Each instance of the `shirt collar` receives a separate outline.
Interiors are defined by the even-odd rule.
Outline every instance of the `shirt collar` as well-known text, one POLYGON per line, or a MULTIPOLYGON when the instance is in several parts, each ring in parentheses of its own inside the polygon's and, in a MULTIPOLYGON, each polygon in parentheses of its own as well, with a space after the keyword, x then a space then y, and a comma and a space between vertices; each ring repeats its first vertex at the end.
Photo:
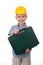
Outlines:
MULTIPOLYGON (((26 26, 26 23, 25 23, 21 26, 24 27, 26 26)), ((21 27, 19 25, 18 23, 18 27, 21 27)))

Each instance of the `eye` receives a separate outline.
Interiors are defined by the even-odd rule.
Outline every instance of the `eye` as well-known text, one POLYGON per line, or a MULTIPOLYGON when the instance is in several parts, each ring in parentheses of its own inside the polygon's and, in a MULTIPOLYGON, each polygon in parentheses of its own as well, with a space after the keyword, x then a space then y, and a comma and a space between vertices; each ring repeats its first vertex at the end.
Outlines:
POLYGON ((26 16, 21 16, 24 18, 26 16))
POLYGON ((17 17, 20 18, 20 16, 17 17))

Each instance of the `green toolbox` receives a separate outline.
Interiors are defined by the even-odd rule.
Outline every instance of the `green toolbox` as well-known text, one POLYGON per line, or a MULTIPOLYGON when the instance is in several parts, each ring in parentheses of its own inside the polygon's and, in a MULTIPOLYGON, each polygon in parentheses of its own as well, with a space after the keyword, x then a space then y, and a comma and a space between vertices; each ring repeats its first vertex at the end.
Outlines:
POLYGON ((20 30, 18 34, 13 34, 12 36, 8 37, 8 39, 12 47, 16 54, 17 55, 23 53, 24 53, 25 50, 29 48, 32 48, 38 45, 39 43, 39 42, 31 26, 30 27, 22 29, 23 30, 20 30))

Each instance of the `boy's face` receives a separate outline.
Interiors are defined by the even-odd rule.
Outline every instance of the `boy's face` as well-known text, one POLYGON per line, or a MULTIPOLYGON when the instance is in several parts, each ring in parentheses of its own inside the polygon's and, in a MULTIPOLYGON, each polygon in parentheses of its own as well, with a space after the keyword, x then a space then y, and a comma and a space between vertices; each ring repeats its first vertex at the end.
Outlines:
POLYGON ((27 17, 27 15, 25 14, 17 14, 16 16, 16 20, 17 20, 19 24, 21 24, 25 23, 25 21, 27 17))

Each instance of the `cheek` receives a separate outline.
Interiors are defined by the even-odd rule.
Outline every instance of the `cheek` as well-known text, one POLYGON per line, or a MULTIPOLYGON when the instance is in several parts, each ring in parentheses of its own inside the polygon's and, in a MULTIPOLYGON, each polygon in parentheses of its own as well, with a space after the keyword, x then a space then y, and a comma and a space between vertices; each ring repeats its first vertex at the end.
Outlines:
POLYGON ((26 18, 23 18, 23 20, 26 20, 26 18))
POLYGON ((21 18, 17 18, 18 22, 20 19, 21 18))
POLYGON ((18 18, 18 22, 19 21, 22 19, 18 18))

